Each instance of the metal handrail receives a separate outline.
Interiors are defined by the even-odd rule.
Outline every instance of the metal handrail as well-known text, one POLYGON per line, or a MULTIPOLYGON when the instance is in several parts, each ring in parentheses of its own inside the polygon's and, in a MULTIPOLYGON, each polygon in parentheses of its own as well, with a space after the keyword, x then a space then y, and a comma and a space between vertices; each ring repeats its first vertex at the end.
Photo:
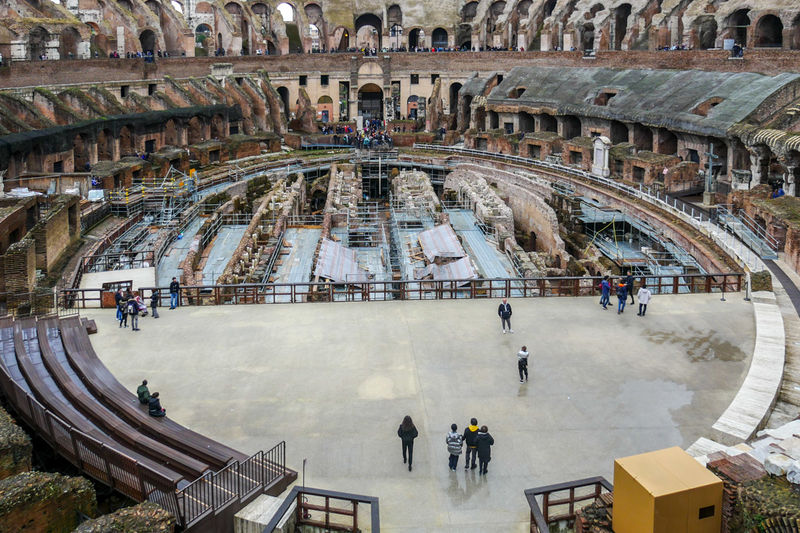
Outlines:
MULTIPOLYGON (((306 496, 314 496, 350 502, 355 504, 362 503, 370 505, 370 517, 371 523, 368 529, 374 533, 380 533, 379 498, 370 496, 312 488, 301 486, 294 486, 261 533, 272 533, 289 510, 292 504, 306 496)), ((304 525, 304 517, 301 509, 302 505, 298 505, 298 525, 304 525)), ((355 522, 351 531, 356 531, 360 530, 355 522)), ((353 519, 357 519, 356 512, 353 519)), ((331 514, 336 512, 330 509, 331 514)))
POLYGON ((604 489, 609 492, 613 491, 613 485, 602 476, 597 476, 573 481, 549 485, 525 490, 524 493, 529 505, 531 516, 530 533, 548 533, 550 523, 564 519, 571 520, 575 519, 575 502, 598 498, 604 489), (569 505, 568 515, 562 515, 551 519, 549 512, 550 506, 561 505, 569 505), (568 489, 570 493, 569 499, 550 501, 550 494, 568 489), (595 492, 586 496, 575 497, 575 489, 594 486, 595 492), (541 508, 536 498, 541 495, 544 499, 541 508))

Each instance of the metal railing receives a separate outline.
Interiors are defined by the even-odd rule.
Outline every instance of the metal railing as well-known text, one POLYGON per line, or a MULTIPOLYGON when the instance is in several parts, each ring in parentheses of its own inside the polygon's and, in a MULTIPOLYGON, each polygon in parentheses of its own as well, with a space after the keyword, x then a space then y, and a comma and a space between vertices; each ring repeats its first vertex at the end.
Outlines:
MULTIPOLYGON (((406 300, 427 300, 599 296, 601 277, 578 277, 516 278, 449 280, 426 280, 376 281, 347 283, 325 282, 207 285, 181 287, 178 304, 191 306, 323 302, 406 300)), ((636 283, 646 282, 653 294, 731 293, 743 290, 743 273, 717 273, 713 274, 688 274, 636 276, 636 283)), ((101 289, 63 289, 64 298, 80 308, 99 307, 101 289)), ((139 293, 145 300, 155 291, 160 291, 162 299, 168 297, 168 287, 139 287, 139 293)))
MULTIPOLYGON (((418 143, 413 147, 422 149, 469 156, 479 159, 488 159, 506 161, 513 163, 556 172, 588 180, 618 191, 626 195, 641 199, 662 208, 698 228, 705 231, 704 222, 712 225, 721 231, 734 235, 730 230, 719 225, 714 214, 656 189, 642 184, 637 187, 633 187, 612 179, 601 177, 579 169, 547 161, 479 150, 440 145, 422 144, 418 143)), ((724 247, 746 264, 753 264, 753 257, 759 257, 759 251, 749 247, 738 238, 734 243, 728 243, 724 247)))
POLYGON ((155 250, 150 249, 129 252, 107 253, 82 257, 82 267, 83 273, 100 272, 114 270, 124 270, 140 268, 145 268, 154 266, 154 256, 155 250))
POLYGON ((380 533, 379 499, 375 497, 298 486, 294 486, 270 521, 264 529, 262 533, 272 533, 289 511, 293 503, 296 503, 295 514, 296 526, 308 526, 322 529, 329 531, 346 531, 354 533, 361 531, 370 531, 374 533, 380 533), (366 525, 359 523, 359 504, 369 505, 369 517, 370 523, 366 525))
POLYGON ((612 492, 614 487, 604 478, 599 476, 579 480, 539 487, 525 490, 524 493, 530 508, 530 533, 549 533, 551 524, 561 521, 567 521, 570 528, 576 516, 576 510, 600 497, 603 491, 612 492), (541 507, 537 499, 540 495, 542 499, 541 507), (560 495, 566 491, 567 495, 560 495), (586 501, 585 504, 576 506, 586 501))
POLYGON ((6 315, 18 318, 40 316, 66 316, 79 313, 77 308, 71 307, 64 300, 65 295, 57 290, 46 290, 20 293, 0 293, 0 316, 6 315))

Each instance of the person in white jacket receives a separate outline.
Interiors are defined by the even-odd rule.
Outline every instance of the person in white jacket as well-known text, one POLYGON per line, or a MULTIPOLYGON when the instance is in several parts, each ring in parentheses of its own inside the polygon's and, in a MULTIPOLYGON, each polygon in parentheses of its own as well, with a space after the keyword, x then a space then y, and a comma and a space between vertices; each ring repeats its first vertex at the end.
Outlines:
POLYGON ((646 283, 643 282, 637 294, 637 298, 639 302, 639 311, 637 316, 645 316, 647 307, 652 295, 651 291, 647 288, 646 283))

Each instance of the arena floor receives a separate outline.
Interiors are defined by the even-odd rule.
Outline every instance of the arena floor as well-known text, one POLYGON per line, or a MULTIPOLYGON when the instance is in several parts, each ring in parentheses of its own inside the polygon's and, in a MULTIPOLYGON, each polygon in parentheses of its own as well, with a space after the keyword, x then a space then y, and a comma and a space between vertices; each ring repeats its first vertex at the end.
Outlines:
POLYGON ((602 309, 594 298, 550 298, 512 300, 514 334, 502 334, 495 301, 390 302, 241 306, 163 309, 159 320, 141 319, 139 332, 117 328, 113 310, 84 312, 98 321, 99 333, 91 338, 97 353, 119 380, 132 390, 146 377, 152 391, 160 391, 168 417, 250 454, 286 439, 288 467, 300 471, 306 457, 306 486, 378 496, 384 531, 528 531, 529 513, 523 489, 601 474, 611 479, 614 458, 675 445, 686 448, 699 437, 711 435, 710 428, 735 395, 747 371, 754 344, 755 330, 752 307, 736 293, 723 303, 717 295, 655 296, 644 319, 631 307, 622 315, 602 309), (454 421, 461 431, 473 415, 496 438, 487 477, 463 469, 463 454, 456 473, 448 471, 445 435, 454 421), (403 464, 396 429, 405 414, 412 415, 421 435, 416 441, 413 473, 403 464), (525 343, 531 353, 531 381, 519 384, 515 354, 525 343))

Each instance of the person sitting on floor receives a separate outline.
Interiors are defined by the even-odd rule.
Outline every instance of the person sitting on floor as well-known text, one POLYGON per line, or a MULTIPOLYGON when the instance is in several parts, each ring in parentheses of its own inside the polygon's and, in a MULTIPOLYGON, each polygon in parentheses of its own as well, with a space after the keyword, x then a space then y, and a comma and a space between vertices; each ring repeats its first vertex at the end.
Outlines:
POLYGON ((143 380, 142 384, 137 388, 137 394, 140 404, 148 404, 151 398, 147 384, 148 384, 147 380, 143 380))
POLYGON ((150 416, 157 417, 165 417, 165 409, 161 407, 159 396, 159 392, 155 392, 150 396, 149 403, 149 412, 150 416))

